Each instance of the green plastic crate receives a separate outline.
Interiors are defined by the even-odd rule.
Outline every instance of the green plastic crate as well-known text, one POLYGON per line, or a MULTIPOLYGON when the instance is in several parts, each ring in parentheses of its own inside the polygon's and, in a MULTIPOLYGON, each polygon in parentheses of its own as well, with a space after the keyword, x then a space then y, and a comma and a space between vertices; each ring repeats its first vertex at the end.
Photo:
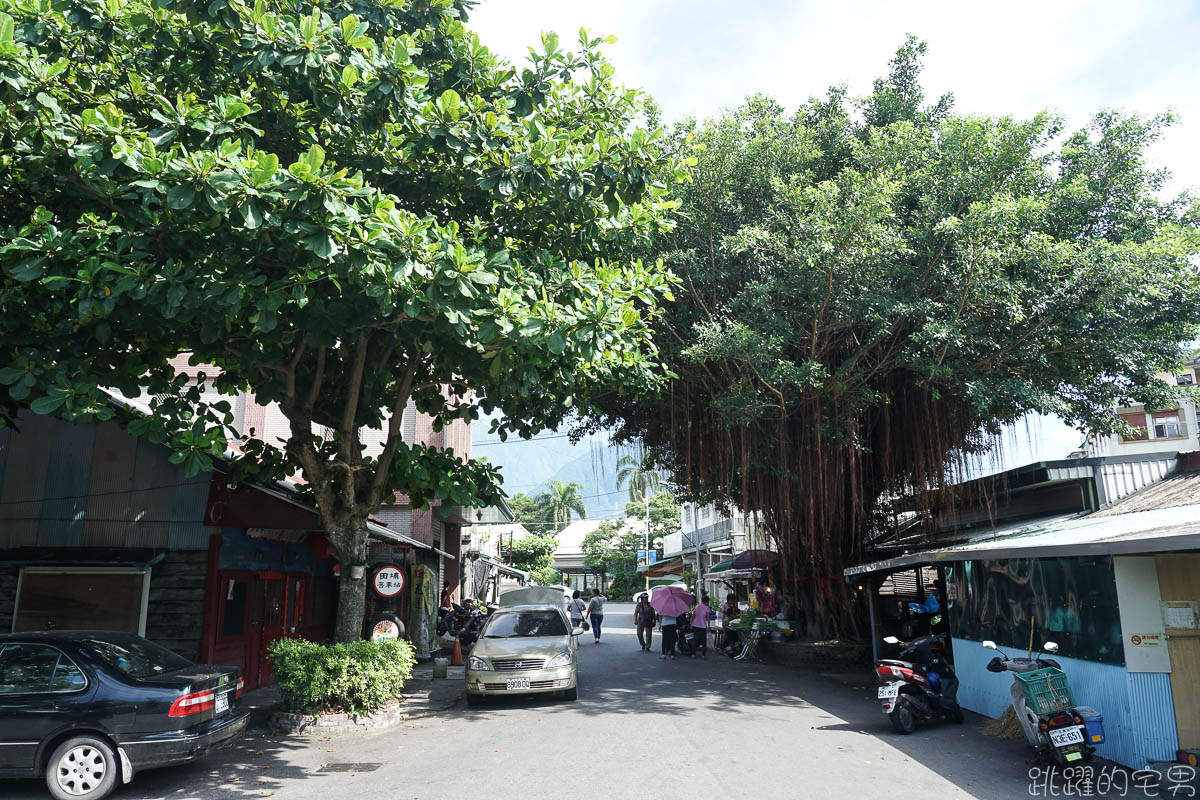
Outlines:
POLYGON ((1028 707, 1038 714, 1048 714, 1066 710, 1074 705, 1066 674, 1060 669, 1050 667, 1024 673, 1016 673, 1015 678, 1020 684, 1028 707))

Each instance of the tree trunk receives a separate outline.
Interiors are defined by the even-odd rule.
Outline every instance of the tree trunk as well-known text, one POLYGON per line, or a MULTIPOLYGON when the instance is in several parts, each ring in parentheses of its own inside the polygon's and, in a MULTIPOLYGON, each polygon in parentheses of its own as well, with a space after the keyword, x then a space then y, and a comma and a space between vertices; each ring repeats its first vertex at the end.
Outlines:
POLYGON ((360 640, 363 636, 367 577, 365 573, 368 531, 364 520, 351 520, 326 533, 336 551, 340 564, 339 594, 335 621, 334 642, 351 642, 360 640), (355 565, 362 567, 362 575, 357 578, 353 577, 355 565))

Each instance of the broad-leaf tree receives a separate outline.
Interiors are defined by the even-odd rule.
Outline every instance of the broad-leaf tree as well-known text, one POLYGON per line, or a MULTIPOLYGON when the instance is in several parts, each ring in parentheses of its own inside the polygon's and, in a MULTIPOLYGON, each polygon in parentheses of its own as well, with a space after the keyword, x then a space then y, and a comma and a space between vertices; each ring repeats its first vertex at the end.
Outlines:
MULTIPOLYGON (((214 0, 200 3, 169 0, 0 0, 0 381, 6 405, 77 420, 113 418, 106 386, 148 403, 147 416, 120 419, 132 432, 169 445, 188 474, 210 468, 225 451, 229 407, 201 401, 205 385, 277 404, 291 424, 286 443, 243 442, 243 471, 268 477, 302 473, 342 564, 365 561, 368 515, 400 490, 415 502, 486 503, 499 496, 494 469, 401 440, 402 416, 409 400, 440 424, 501 410, 492 432, 529 434, 557 423, 601 386, 635 395, 658 378, 647 328, 670 282, 664 270, 630 257, 665 225, 667 184, 680 176, 657 131, 642 129, 643 97, 616 85, 595 39, 583 31, 573 53, 547 33, 521 69, 497 59, 465 26, 468 0, 214 0), (215 368, 192 386, 167 363, 182 353, 215 368), (377 448, 364 447, 365 430, 383 430, 377 448)), ((342 641, 360 636, 365 584, 343 569, 336 635, 342 641)))
POLYGON ((1078 427, 1105 431, 1121 425, 1111 409, 1132 401, 1160 409, 1174 401, 1173 388, 1154 376, 1181 361, 1181 344, 1195 340, 1200 313, 1196 208, 1189 199, 1163 196, 1165 173, 1148 167, 1145 153, 1171 121, 1103 112, 1074 132, 1050 113, 1024 118, 954 115, 950 97, 926 104, 918 81, 923 45, 910 39, 868 98, 854 103, 840 87, 792 112, 761 96, 710 122, 678 125, 677 142, 698 155, 694 181, 682 190, 680 227, 659 237, 654 250, 680 276, 684 289, 658 325, 660 351, 676 376, 652 403, 612 394, 599 421, 618 425, 625 439, 643 442, 688 498, 731 502, 759 515, 781 547, 787 584, 814 633, 854 634, 856 619, 842 569, 863 560, 866 524, 881 500, 913 492, 933 503, 964 458, 989 446, 1007 424, 1031 412, 1056 415, 1078 427))

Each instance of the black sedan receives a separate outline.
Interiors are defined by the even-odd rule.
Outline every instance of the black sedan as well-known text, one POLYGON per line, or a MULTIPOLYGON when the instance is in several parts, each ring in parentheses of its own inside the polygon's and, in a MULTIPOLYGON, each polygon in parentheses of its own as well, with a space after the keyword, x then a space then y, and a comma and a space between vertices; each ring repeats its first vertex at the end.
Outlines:
POLYGON ((191 761, 232 740, 247 725, 249 711, 237 708, 243 685, 239 669, 197 665, 141 637, 125 633, 94 631, 58 631, 0 635, 0 777, 24 777, 44 773, 50 793, 60 800, 97 800, 106 796, 119 782, 128 783, 136 771, 191 761))

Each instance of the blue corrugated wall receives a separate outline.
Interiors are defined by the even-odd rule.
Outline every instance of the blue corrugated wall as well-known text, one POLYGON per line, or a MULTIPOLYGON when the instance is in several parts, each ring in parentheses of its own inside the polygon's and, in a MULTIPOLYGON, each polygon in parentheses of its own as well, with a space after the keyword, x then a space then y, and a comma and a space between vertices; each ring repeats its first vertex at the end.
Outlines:
MULTIPOLYGON (((1070 658, 1057 653, 1054 657, 1068 675, 1073 696, 1078 704, 1093 707, 1103 714, 1106 742, 1097 746, 1097 755, 1134 769, 1145 768, 1147 760, 1173 757, 1177 740, 1169 675, 1160 673, 1128 673, 1124 667, 1070 658)), ((963 707, 992 718, 999 717, 1011 703, 1009 688, 1012 682, 1012 673, 990 673, 985 666, 997 653, 984 649, 979 642, 953 638, 953 647, 956 672, 960 681, 959 700, 963 707)), ((1004 650, 1011 656, 1016 655, 1014 651, 1004 650)))

